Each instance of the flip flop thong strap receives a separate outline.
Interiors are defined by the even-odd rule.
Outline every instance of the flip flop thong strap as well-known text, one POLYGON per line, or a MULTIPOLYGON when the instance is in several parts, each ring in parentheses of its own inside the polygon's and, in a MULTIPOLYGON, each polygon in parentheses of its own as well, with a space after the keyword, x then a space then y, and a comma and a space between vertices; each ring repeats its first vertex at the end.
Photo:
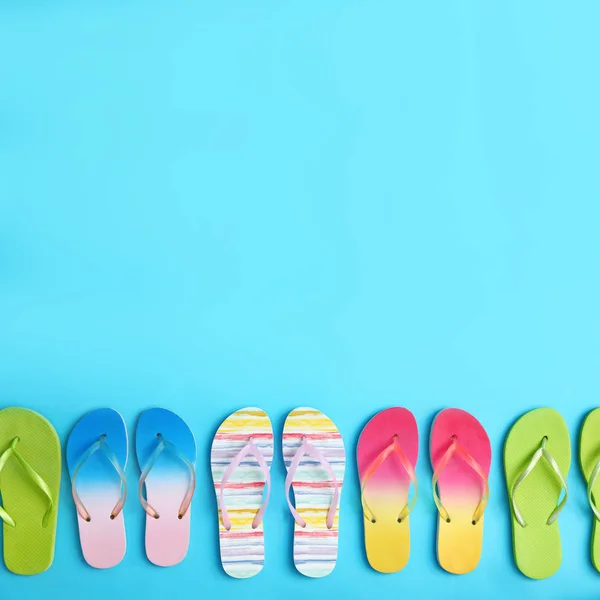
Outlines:
POLYGON ((455 455, 463 460, 481 479, 484 486, 484 490, 479 503, 474 512, 472 518, 472 523, 477 524, 482 517, 487 505, 489 494, 489 486, 487 477, 481 466, 476 460, 458 441, 457 436, 452 436, 450 445, 439 461, 433 475, 432 484, 434 501, 443 520, 450 522, 451 518, 448 512, 442 503, 437 490, 439 477, 450 461, 455 455))
POLYGON ((270 475, 270 471, 263 454, 258 447, 254 443, 254 437, 251 436, 248 443, 241 449, 229 465, 224 473, 220 484, 219 501, 223 525, 228 532, 231 528, 231 521, 225 503, 225 493, 226 485, 233 473, 246 457, 251 455, 255 457, 265 477, 265 484, 267 489, 261 505, 252 522, 252 529, 256 529, 261 523, 269 501, 271 486, 270 475))
POLYGON ((550 525, 556 520, 566 503, 568 495, 568 486, 561 472, 557 462, 546 448, 547 437, 544 437, 540 446, 533 455, 529 463, 516 479, 511 492, 511 501, 514 514, 517 521, 521 527, 525 527, 526 524, 518 508, 516 500, 516 492, 528 476, 533 470, 542 457, 547 460, 565 492, 564 497, 550 515, 547 520, 546 524, 550 525))
POLYGON ((127 493, 127 483, 124 471, 117 457, 106 441, 106 435, 102 435, 98 440, 90 445, 82 454, 74 470, 72 478, 72 493, 78 514, 87 522, 91 522, 91 517, 80 497, 78 493, 76 485, 77 477, 81 469, 88 461, 93 456, 100 451, 104 453, 119 476, 120 480, 120 493, 119 498, 110 515, 111 520, 115 519, 121 512, 125 504, 127 493))
POLYGON ((307 437, 303 435, 301 438, 301 443, 292 460, 289 468, 285 483, 285 487, 286 499, 290 510, 296 522, 300 527, 305 528, 306 524, 305 520, 300 515, 292 504, 290 497, 290 492, 295 475, 298 468, 303 457, 307 455, 319 462, 329 475, 334 485, 334 494, 327 514, 326 523, 327 529, 331 529, 334 523, 335 517, 339 503, 339 488, 337 479, 330 463, 321 451, 315 446, 309 443, 307 437))
MULTIPOLYGON (((47 524, 54 507, 54 503, 52 493, 48 485, 40 475, 34 470, 17 449, 20 438, 16 436, 12 441, 9 447, 0 457, 0 473, 10 458, 16 458, 27 476, 42 492, 46 496, 48 505, 45 513, 42 519, 42 527, 45 528, 47 524)), ((10 516, 5 509, 0 506, 0 519, 11 527, 15 527, 16 523, 10 516)))
POLYGON ((164 438, 161 434, 157 434, 158 443, 142 469, 142 473, 138 485, 138 492, 140 501, 146 513, 153 518, 159 519, 160 515, 148 502, 142 493, 148 476, 163 452, 167 451, 179 459, 188 469, 190 477, 189 485, 179 510, 177 518, 182 519, 188 511, 193 497, 196 485, 196 477, 195 468, 193 464, 183 453, 178 450, 176 446, 164 438))
POLYGON ((594 513, 595 517, 600 521, 600 509, 596 505, 594 496, 593 492, 593 488, 595 484, 600 473, 600 460, 598 460, 592 472, 589 480, 587 489, 588 499, 591 508, 594 513))
POLYGON ((398 522, 402 522, 411 512, 415 506, 418 494, 418 484, 416 475, 413 467, 398 441, 398 434, 393 436, 393 441, 385 448, 381 452, 371 463, 366 470, 363 479, 361 487, 361 500, 365 517, 375 524, 377 520, 366 499, 365 490, 368 482, 372 476, 393 453, 397 456, 408 475, 414 487, 415 492, 411 500, 402 508, 397 519, 398 522))

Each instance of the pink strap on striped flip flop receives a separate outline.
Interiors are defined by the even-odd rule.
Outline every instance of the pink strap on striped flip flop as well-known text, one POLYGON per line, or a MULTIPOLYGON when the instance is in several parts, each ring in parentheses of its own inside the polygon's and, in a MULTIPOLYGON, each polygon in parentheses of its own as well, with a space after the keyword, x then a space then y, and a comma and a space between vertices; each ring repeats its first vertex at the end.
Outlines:
POLYGON ((294 563, 298 571, 308 577, 323 577, 332 572, 337 562, 340 501, 346 461, 346 456, 342 438, 336 425, 323 413, 313 408, 301 407, 292 411, 285 421, 283 433, 283 454, 288 474, 286 478, 286 494, 289 506, 295 522, 294 537, 294 563), (289 498, 291 489, 294 493, 294 506, 289 498))
POLYGON ((244 459, 250 455, 254 456, 263 472, 265 479, 266 492, 261 505, 252 522, 252 529, 256 529, 262 522, 263 517, 268 505, 270 494, 271 485, 270 478, 270 470, 263 455, 259 449, 254 443, 254 437, 251 436, 248 443, 240 451, 226 470, 221 481, 219 499, 223 524, 227 531, 231 531, 231 521, 226 507, 225 498, 225 492, 227 483, 236 469, 238 468, 244 459))
POLYGON ((270 496, 270 468, 273 456, 273 433, 271 423, 266 413, 259 408, 249 407, 235 412, 225 419, 216 432, 211 449, 211 467, 218 510, 219 535, 221 560, 224 571, 233 578, 249 578, 259 573, 263 568, 265 556, 263 520, 270 496))
POLYGON ((308 443, 306 436, 302 436, 300 445, 290 465, 285 483, 285 490, 287 502, 290 510, 297 524, 302 528, 306 528, 306 522, 296 510, 291 501, 290 496, 291 487, 299 465, 301 460, 305 456, 309 456, 315 458, 329 474, 334 487, 334 494, 327 514, 326 525, 329 530, 333 527, 335 516, 339 506, 339 486, 334 472, 327 458, 314 446, 308 443))

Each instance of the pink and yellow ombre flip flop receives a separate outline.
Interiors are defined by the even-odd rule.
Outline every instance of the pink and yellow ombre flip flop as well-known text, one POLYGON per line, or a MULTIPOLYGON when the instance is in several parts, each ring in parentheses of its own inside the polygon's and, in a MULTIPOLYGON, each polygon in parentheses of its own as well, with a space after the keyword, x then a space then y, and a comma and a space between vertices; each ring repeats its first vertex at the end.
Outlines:
POLYGON ((188 425, 176 414, 166 409, 156 408, 145 411, 139 418, 136 433, 136 453, 141 472, 138 488, 140 501, 146 513, 146 555, 154 565, 166 567, 178 564, 185 558, 189 547, 190 535, 191 504, 196 484, 195 464, 196 460, 196 445, 194 436, 188 425))
POLYGON ((418 488, 415 470, 418 454, 418 430, 415 418, 409 410, 397 407, 381 411, 370 420, 362 431, 357 448, 357 458, 361 489, 361 497, 364 515, 365 546, 368 560, 373 569, 383 573, 398 572, 406 566, 410 553, 410 532, 409 515, 416 503, 418 488), (413 497, 409 502, 409 490, 411 482, 414 487, 413 497))
POLYGON ((434 500, 439 512, 437 550, 438 562, 443 569, 453 574, 464 574, 474 570, 480 560, 483 534, 483 518, 489 495, 488 479, 491 460, 491 448, 489 439, 483 427, 475 417, 463 410, 452 408, 441 411, 436 417, 432 427, 430 442, 431 461, 434 471, 432 484, 434 500))

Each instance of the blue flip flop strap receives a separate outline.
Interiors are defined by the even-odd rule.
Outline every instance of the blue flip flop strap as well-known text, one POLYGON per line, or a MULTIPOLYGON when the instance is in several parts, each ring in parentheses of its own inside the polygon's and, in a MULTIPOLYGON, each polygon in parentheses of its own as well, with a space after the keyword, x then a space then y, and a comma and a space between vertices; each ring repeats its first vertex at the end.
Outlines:
POLYGON ((157 434, 158 443, 142 469, 142 473, 139 481, 138 490, 140 501, 146 513, 153 518, 157 519, 161 516, 148 502, 143 494, 143 490, 147 477, 163 452, 168 451, 178 458, 188 469, 190 476, 190 482, 182 503, 179 510, 178 518, 183 518, 188 510, 195 490, 196 482, 196 477, 195 468, 192 462, 172 443, 164 439, 163 435, 157 434))
POLYGON ((79 514, 86 522, 90 522, 91 518, 77 491, 76 484, 77 477, 81 469, 93 455, 102 450, 110 462, 119 476, 121 484, 120 487, 120 496, 110 515, 111 520, 115 518, 119 515, 123 508, 127 497, 127 483, 124 471, 116 455, 109 446, 106 441, 106 435, 103 435, 95 442, 90 445, 82 454, 74 470, 72 478, 72 492, 76 507, 79 514))

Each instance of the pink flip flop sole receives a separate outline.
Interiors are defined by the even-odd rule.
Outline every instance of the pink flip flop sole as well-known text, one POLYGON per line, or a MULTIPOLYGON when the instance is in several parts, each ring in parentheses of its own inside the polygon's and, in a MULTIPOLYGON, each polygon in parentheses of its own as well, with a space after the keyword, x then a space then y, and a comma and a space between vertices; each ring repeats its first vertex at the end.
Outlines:
MULTIPOLYGON (((375 570, 386 573, 396 572, 402 569, 408 561, 410 553, 410 532, 409 517, 399 523, 398 518, 403 508, 408 504, 411 479, 398 457, 393 452, 373 473, 368 479, 364 492, 364 497, 374 515, 365 514, 365 546, 369 562, 375 570)), ((408 409, 396 407, 382 411, 373 417, 364 428, 358 443, 357 456, 359 475, 362 487, 371 467, 380 455, 395 439, 414 469, 417 463, 419 438, 417 424, 414 416, 408 409)))
MULTIPOLYGON (((439 515, 437 553, 440 566, 451 573, 460 574, 470 572, 477 566, 481 554, 483 531, 483 517, 473 524, 474 515, 485 493, 485 484, 480 475, 456 452, 440 473, 438 481, 439 497, 450 518, 449 522, 439 515)), ((479 421, 469 413, 459 409, 452 408, 441 411, 436 417, 432 427, 430 442, 431 461, 434 471, 452 444, 454 439, 474 460, 488 479, 491 461, 491 447, 487 433, 479 421)))

